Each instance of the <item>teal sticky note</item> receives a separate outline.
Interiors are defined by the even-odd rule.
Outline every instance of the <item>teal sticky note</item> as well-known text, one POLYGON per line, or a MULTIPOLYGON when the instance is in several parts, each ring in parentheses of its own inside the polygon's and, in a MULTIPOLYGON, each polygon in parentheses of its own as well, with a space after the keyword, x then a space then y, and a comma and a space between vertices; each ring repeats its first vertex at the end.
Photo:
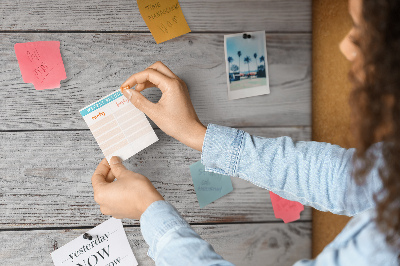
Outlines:
POLYGON ((208 172, 205 171, 205 167, 198 161, 190 166, 190 170, 196 194, 199 202, 200 208, 202 208, 214 201, 229 193, 233 190, 232 184, 230 176, 227 176, 219 174, 208 172))

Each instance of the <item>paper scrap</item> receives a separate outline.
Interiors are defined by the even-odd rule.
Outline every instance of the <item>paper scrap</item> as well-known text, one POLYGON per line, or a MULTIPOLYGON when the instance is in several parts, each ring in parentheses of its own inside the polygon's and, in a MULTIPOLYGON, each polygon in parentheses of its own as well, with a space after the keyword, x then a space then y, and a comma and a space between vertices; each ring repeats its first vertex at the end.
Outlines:
POLYGON ((270 196, 274 212, 276 218, 281 219, 285 222, 283 223, 289 223, 299 219, 300 217, 300 213, 304 210, 304 206, 301 203, 293 201, 287 200, 274 193, 270 191, 270 196))
POLYGON ((87 106, 79 111, 85 121, 89 127, 93 135, 101 149, 108 162, 112 156, 117 156, 125 160, 159 140, 151 126, 144 113, 138 109, 118 90, 87 106))
POLYGON ((199 202, 200 208, 202 208, 214 201, 229 193, 233 190, 232 184, 230 176, 227 176, 210 172, 205 171, 205 167, 198 161, 190 166, 190 170, 196 194, 199 202))
POLYGON ((111 218, 87 232, 88 234, 92 236, 92 240, 86 239, 81 235, 65 245, 51 253, 51 256, 55 265, 58 266, 94 265, 98 266, 113 265, 127 265, 134 266, 138 265, 137 261, 130 246, 125 232, 120 219, 111 218))
POLYGON ((60 41, 38 41, 40 42, 16 43, 14 47, 16 55, 24 82, 33 84, 36 90, 42 90, 47 89, 60 88, 60 81, 67 78, 63 62, 60 51, 60 41))
POLYGON ((180 6, 178 0, 160 0, 156 1, 142 0, 137 0, 138 7, 141 14, 146 24, 153 36, 157 44, 164 42, 171 39, 190 32, 191 31, 186 21, 180 6))

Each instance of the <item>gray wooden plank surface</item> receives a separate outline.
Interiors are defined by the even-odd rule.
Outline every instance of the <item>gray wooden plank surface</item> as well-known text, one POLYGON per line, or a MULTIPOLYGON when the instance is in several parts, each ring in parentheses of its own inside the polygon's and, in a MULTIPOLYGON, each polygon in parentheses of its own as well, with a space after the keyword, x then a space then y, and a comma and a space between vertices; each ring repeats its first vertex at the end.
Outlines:
MULTIPOLYGON (((117 89, 131 74, 142 70, 157 60, 163 61, 179 76, 187 82, 192 100, 201 121, 205 123, 211 122, 235 127, 268 126, 311 126, 311 34, 267 34, 268 59, 270 78, 271 94, 243 99, 228 101, 222 34, 189 34, 160 45, 153 43, 151 34, 127 34, 55 33, 22 33, 16 34, 2 33, 0 45, 0 130, 87 129, 86 125, 78 112, 78 110, 117 89), (60 89, 36 91, 31 84, 25 84, 22 79, 14 51, 14 44, 18 42, 38 41, 39 40, 61 40, 61 50, 68 78, 63 82, 60 89)), ((159 99, 161 93, 156 89, 150 89, 144 94, 154 101, 159 99)))
MULTIPOLYGON (((91 179, 94 170, 103 156, 90 131, 54 131, 0 132, 0 139, 0 228, 19 228, 73 226, 92 226, 104 219, 93 199, 91 179)), ((246 181, 236 178, 232 178, 234 190, 233 192, 202 209, 199 208, 188 166, 200 159, 200 152, 191 149, 178 142, 157 129, 156 133, 161 140, 126 161, 127 168, 143 174, 149 178, 164 197, 175 206, 190 223, 214 223, 279 221, 274 216, 268 191, 257 187, 246 181)), ((243 128, 250 133, 266 137, 290 136, 296 140, 310 140, 310 130, 308 126, 300 128, 243 128)), ((309 207, 301 213, 301 220, 310 220, 312 215, 309 207)), ((138 222, 129 221, 130 225, 138 222)))
MULTIPOLYGON (((0 265, 53 265, 49 253, 86 231, 81 229, 51 230, 47 228, 94 226, 109 218, 101 214, 94 201, 90 178, 103 154, 77 111, 116 89, 131 74, 140 71, 157 60, 163 61, 187 83, 194 106, 203 123, 214 123, 242 128, 252 134, 267 137, 290 136, 297 140, 311 140, 311 0, 205 0, 179 0, 192 32, 159 45, 155 43, 137 8, 136 0, 91 1, 57 0, 1 0, 0 8, 0 161, 0 265), (232 101, 228 101, 223 45, 223 34, 256 30, 266 30, 271 91, 270 95, 232 101), (35 91, 32 84, 23 83, 13 48, 15 43, 40 40, 59 40, 68 78, 63 82, 60 89, 35 91)), ((160 141, 125 162, 128 168, 146 175, 165 198, 175 206, 201 236, 211 243, 219 254, 238 265, 291 265, 299 259, 311 257, 311 208, 306 207, 298 223, 284 224, 274 216, 268 192, 238 178, 232 178, 234 191, 203 209, 199 208, 189 171, 189 165, 200 159, 200 152, 191 150, 157 130, 160 141)), ((140 265, 155 265, 146 255, 147 246, 140 233, 137 221, 125 220, 124 224, 136 226, 126 228, 128 238, 140 265)), ((160 91, 152 89, 144 94, 154 101, 159 99, 160 91)))
MULTIPOLYGON (((291 224, 245 224, 211 225, 194 225, 194 229, 200 236, 211 244, 217 252, 227 260, 239 265, 258 265, 285 266, 291 265, 298 260, 311 257, 311 222, 302 222, 291 224)), ((28 231, 6 231, 0 232, 0 259, 3 265, 34 265, 35 261, 41 265, 53 265, 50 254, 55 248, 60 247, 87 231, 82 229, 75 229, 71 230, 50 230, 28 231)), ((140 266, 155 264, 146 254, 148 247, 143 238, 138 227, 129 227, 125 230, 132 249, 140 266)))
MULTIPOLYGON (((110 1, 98 0, 86 1, 64 0, 53 1, 47 0, 2 0, 0 4, 0 15, 2 19, 0 26, 1 31, 54 30, 61 31, 149 31, 138 10, 136 0, 118 0, 110 1)), ((261 30, 272 32, 311 32, 311 0, 283 0, 277 1, 273 0, 233 1, 214 1, 180 0, 181 7, 189 26, 193 32, 229 32, 261 30)))

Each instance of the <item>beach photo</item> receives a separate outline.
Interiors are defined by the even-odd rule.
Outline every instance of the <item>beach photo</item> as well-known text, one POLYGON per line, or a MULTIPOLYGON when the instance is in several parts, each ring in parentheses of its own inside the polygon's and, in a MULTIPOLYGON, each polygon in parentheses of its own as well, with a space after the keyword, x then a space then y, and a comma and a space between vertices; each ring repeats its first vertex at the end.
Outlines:
POLYGON ((224 39, 225 43, 225 52, 228 92, 229 99, 236 99, 254 96, 258 95, 269 94, 269 89, 268 70, 266 44, 264 31, 258 31, 256 32, 240 33, 238 34, 226 35, 224 39))

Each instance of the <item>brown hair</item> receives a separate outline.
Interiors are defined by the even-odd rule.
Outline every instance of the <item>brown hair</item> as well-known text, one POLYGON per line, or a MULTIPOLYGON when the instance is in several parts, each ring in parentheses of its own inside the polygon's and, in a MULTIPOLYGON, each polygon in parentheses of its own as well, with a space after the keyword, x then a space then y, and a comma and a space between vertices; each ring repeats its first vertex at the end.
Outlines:
POLYGON ((363 0, 361 34, 355 42, 362 54, 362 62, 358 69, 363 71, 363 78, 357 78, 357 66, 351 71, 350 75, 354 88, 350 101, 355 119, 355 124, 354 128, 357 141, 357 151, 354 159, 358 162, 363 162, 354 170, 354 176, 360 185, 373 167, 377 158, 367 150, 376 142, 382 141, 382 157, 385 165, 378 170, 383 187, 374 197, 377 213, 376 222, 380 230, 386 237, 387 243, 398 250, 400 249, 400 18, 400 0, 363 0))

